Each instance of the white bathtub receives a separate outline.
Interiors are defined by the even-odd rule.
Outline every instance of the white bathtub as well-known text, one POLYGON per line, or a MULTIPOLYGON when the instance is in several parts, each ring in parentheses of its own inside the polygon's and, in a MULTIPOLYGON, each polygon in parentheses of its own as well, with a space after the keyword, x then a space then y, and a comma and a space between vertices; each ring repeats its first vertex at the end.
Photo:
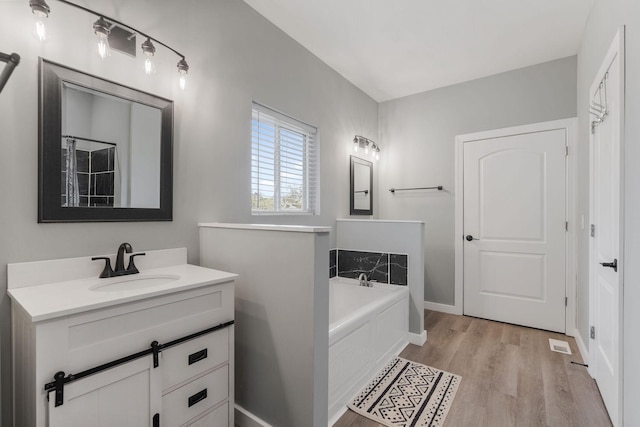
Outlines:
POLYGON ((397 355, 408 343, 408 324, 409 292, 408 287, 373 283, 373 287, 360 287, 357 280, 341 278, 335 278, 330 280, 329 347, 329 426, 333 425, 346 409, 346 404, 392 356, 397 355))

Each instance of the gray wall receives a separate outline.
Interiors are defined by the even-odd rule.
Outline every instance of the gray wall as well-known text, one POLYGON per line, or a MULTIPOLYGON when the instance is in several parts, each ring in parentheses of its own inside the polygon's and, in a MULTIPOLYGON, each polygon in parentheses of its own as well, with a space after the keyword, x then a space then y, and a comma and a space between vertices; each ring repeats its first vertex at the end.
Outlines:
POLYGON ((326 427, 328 420, 329 310, 329 279, 326 267, 329 257, 329 237, 327 232, 313 233, 309 232, 220 228, 215 227, 201 227, 201 261, 204 266, 237 273, 239 277, 235 280, 235 393, 236 403, 272 426, 312 427, 326 427), (315 268, 319 261, 326 265, 321 268, 315 268))
MULTIPOLYGON (((589 218, 589 116, 588 111, 590 86, 619 26, 626 25, 626 90, 624 144, 625 155, 624 224, 625 229, 624 238, 624 308, 623 380, 624 426, 640 426, 640 407, 637 403, 640 399, 640 368, 636 362, 640 359, 640 345, 636 328, 640 323, 640 285, 640 220, 640 170, 637 166, 640 162, 640 85, 640 3, 636 0, 596 0, 587 24, 578 57, 578 91, 579 145, 578 196, 577 213, 589 218)), ((588 233, 585 229, 580 235, 578 241, 578 330, 588 346, 589 313, 588 264, 589 240, 588 233)))
POLYGON ((454 305, 454 141, 456 135, 572 117, 576 116, 576 56, 546 63, 382 103, 379 107, 379 132, 382 149, 379 165, 379 219, 425 220, 425 301, 454 305), (387 189, 392 188, 432 186, 443 185, 444 191, 399 192, 393 195, 387 189))
POLYGON ((49 2, 52 11, 47 23, 53 38, 43 45, 31 37, 32 14, 26 1, 0 1, 0 38, 3 52, 17 52, 23 59, 0 95, 0 121, 2 154, 0 158, 0 318, 2 425, 10 426, 11 381, 10 302, 6 294, 6 264, 11 263, 115 252, 119 243, 128 240, 136 250, 187 247, 191 264, 199 261, 197 221, 278 222, 333 225, 336 217, 348 216, 349 162, 350 144, 354 134, 377 136, 377 103, 352 85, 242 2, 237 0, 138 0, 88 0, 82 4, 137 27, 184 53, 191 67, 185 92, 178 89, 177 57, 159 46, 155 56, 157 73, 147 77, 143 71, 143 54, 134 59, 115 53, 103 62, 97 55, 91 24, 96 18, 58 2, 49 2), (175 100, 174 161, 174 222, 154 223, 37 224, 38 56, 155 94, 175 100), (250 216, 250 125, 252 100, 268 105, 319 127, 321 164, 321 216, 279 218, 250 216))

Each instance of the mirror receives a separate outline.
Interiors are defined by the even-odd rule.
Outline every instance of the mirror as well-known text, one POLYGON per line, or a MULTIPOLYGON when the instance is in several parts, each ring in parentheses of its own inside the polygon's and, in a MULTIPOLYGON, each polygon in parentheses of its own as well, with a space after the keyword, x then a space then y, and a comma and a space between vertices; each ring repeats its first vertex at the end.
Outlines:
POLYGON ((351 155, 350 176, 350 215, 373 215, 373 167, 372 163, 351 155))
POLYGON ((40 58, 40 130, 39 153, 39 222, 126 221, 172 221, 172 150, 173 102, 168 100, 52 63, 40 58))

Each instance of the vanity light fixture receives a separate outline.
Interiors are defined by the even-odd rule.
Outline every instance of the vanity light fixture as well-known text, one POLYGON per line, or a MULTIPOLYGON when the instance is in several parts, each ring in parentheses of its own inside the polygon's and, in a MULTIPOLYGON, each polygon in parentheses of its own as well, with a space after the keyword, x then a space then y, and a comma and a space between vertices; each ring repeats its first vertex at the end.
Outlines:
POLYGON ((353 141, 353 150, 357 153, 360 149, 364 149, 364 154, 369 155, 379 161, 380 146, 373 141, 367 138, 355 134, 353 141))
POLYGON ((41 41, 44 41, 48 39, 46 28, 44 21, 48 16, 50 12, 50 8, 44 0, 30 0, 29 5, 35 18, 35 25, 33 33, 36 38, 41 41))
POLYGON ((155 55, 156 48, 148 37, 147 40, 142 43, 141 47, 144 54, 146 56, 144 68, 147 75, 154 74, 155 72, 155 66, 151 59, 155 55))
MULTIPOLYGON (((186 78, 189 68, 184 55, 166 44, 126 24, 85 7, 66 0, 56 0, 65 4, 87 12, 99 18, 93 25, 94 32, 98 38, 98 53, 103 59, 110 55, 112 49, 128 54, 135 57, 135 36, 139 35, 147 39, 141 44, 142 51, 145 56, 145 74, 154 74, 155 66, 151 58, 155 55, 156 49, 154 42, 175 53, 180 59, 176 66, 179 74, 179 87, 184 90, 186 83, 186 78)), ((50 9, 45 0, 29 0, 29 5, 36 19, 34 33, 35 37, 42 41, 46 40, 48 36, 43 20, 50 15, 50 9)))

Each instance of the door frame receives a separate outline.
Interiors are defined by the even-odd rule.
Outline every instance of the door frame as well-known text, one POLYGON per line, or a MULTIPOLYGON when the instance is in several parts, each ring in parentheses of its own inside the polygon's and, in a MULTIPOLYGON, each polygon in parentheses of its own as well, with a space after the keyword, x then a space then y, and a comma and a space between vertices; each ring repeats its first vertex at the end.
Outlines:
POLYGON ((463 315, 464 257, 463 245, 464 229, 463 217, 464 209, 464 176, 463 151, 464 143, 479 140, 545 131, 564 130, 567 136, 566 177, 565 175, 566 193, 565 217, 568 222, 568 230, 565 234, 565 260, 566 264, 565 273, 565 293, 567 300, 565 315, 565 334, 569 336, 576 336, 576 305, 577 301, 575 268, 576 262, 576 238, 578 226, 585 228, 582 220, 579 225, 575 213, 576 209, 575 192, 577 166, 576 162, 577 118, 570 118, 474 133, 459 135, 455 137, 455 214, 454 249, 455 267, 454 278, 455 284, 453 313, 463 315))
MULTIPOLYGON (((620 139, 619 156, 619 179, 620 185, 619 216, 618 271, 619 284, 618 297, 618 401, 618 419, 613 421, 615 425, 622 425, 624 396, 623 383, 624 315, 624 181, 625 173, 624 169, 625 123, 625 27, 620 25, 604 57, 591 85, 587 99, 591 102, 591 94, 595 92, 597 87, 610 66, 614 57, 618 54, 619 62, 619 96, 617 108, 619 109, 619 135, 620 139)), ((589 253, 588 258, 589 280, 589 327, 594 325, 596 293, 594 264, 593 266, 594 240, 589 236, 589 253)), ((594 164, 593 135, 590 130, 591 124, 591 118, 589 118, 589 224, 593 218, 594 208, 594 179, 593 172, 594 164)), ((596 349, 589 338, 589 359, 594 360, 591 356, 596 349)), ((589 365, 588 371, 591 376, 595 375, 593 364, 589 365)))

